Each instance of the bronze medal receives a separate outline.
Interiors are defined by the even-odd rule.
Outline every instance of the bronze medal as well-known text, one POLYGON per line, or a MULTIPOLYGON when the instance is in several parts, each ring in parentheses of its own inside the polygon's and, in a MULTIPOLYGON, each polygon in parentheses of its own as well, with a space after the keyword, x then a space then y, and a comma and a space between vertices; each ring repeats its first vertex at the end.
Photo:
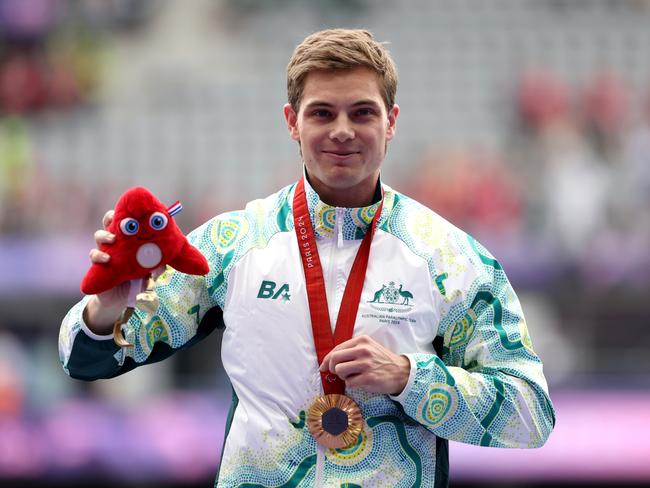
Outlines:
POLYGON ((330 394, 317 397, 309 409, 307 417, 307 425, 314 439, 320 444, 328 448, 337 449, 350 447, 355 444, 363 428, 363 418, 360 408, 352 399, 345 395, 335 394, 330 394))

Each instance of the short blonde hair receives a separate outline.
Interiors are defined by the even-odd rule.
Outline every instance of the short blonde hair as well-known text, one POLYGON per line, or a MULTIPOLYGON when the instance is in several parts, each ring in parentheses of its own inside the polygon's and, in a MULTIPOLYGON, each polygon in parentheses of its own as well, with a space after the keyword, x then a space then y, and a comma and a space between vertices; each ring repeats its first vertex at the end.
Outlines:
POLYGON ((328 29, 311 34, 296 47, 287 68, 287 81, 288 101, 295 112, 299 111, 306 77, 311 71, 347 69, 361 66, 369 68, 377 73, 381 95, 388 111, 394 106, 398 78, 395 64, 386 48, 380 43, 376 41, 370 31, 359 29, 328 29))

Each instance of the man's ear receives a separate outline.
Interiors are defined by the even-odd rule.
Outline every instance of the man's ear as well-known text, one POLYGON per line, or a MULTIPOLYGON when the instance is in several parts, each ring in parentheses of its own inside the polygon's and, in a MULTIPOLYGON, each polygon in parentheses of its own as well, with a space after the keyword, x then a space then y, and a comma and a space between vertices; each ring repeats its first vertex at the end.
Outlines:
POLYGON ((291 105, 288 103, 284 105, 283 110, 289 133, 291 138, 299 142, 300 138, 299 131, 297 125, 297 121, 298 117, 291 105))
POLYGON ((394 137, 396 129, 396 120, 398 116, 400 110, 399 105, 395 104, 392 108, 388 113, 388 122, 386 136, 386 140, 390 140, 394 137))

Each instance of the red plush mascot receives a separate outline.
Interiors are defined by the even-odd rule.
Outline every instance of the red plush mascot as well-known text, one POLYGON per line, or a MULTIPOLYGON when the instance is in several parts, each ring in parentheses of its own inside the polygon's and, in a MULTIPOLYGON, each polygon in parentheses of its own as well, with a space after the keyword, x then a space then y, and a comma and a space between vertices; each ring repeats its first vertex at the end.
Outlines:
POLYGON ((128 306, 122 317, 114 325, 115 342, 121 346, 132 346, 122 336, 121 325, 126 322, 132 313, 135 305, 135 297, 140 290, 143 279, 149 277, 154 270, 167 264, 180 272, 196 275, 206 275, 209 270, 208 262, 198 249, 191 245, 176 224, 172 217, 183 209, 179 201, 167 208, 149 190, 141 187, 135 187, 124 193, 117 202, 113 219, 107 230, 116 235, 113 244, 101 244, 100 250, 110 255, 110 260, 106 263, 93 263, 81 282, 81 291, 85 294, 96 294, 113 288, 126 281, 131 281, 128 306))

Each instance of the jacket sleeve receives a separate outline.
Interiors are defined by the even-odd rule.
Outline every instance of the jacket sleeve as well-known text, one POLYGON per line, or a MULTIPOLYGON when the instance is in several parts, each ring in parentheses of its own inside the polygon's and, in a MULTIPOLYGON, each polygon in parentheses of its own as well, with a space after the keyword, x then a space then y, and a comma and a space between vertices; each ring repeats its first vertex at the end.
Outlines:
POLYGON ((437 280, 438 289, 447 301, 442 308, 438 334, 443 337, 442 357, 430 354, 406 354, 411 363, 411 372, 407 386, 401 394, 393 399, 401 403, 408 415, 440 437, 461 442, 484 446, 529 448, 540 447, 545 443, 555 423, 555 415, 542 369, 542 362, 533 350, 519 301, 500 265, 488 252, 469 236, 463 235, 464 242, 456 249, 463 252, 461 259, 455 262, 462 271, 456 274, 449 272, 447 281, 437 280))
POLYGON ((159 299, 158 307, 149 311, 136 308, 129 322, 123 326, 124 337, 135 347, 121 348, 114 343, 112 335, 100 336, 90 331, 84 322, 83 312, 90 297, 86 296, 69 311, 62 322, 59 337, 59 354, 62 365, 67 374, 77 379, 90 380, 113 377, 124 373, 138 366, 159 361, 168 357, 176 351, 200 341, 216 328, 223 326, 222 310, 212 298, 208 284, 218 271, 222 262, 208 245, 209 239, 207 224, 188 235, 188 240, 205 254, 211 268, 208 276, 194 276, 178 272, 169 267, 156 281, 154 288, 159 299))

